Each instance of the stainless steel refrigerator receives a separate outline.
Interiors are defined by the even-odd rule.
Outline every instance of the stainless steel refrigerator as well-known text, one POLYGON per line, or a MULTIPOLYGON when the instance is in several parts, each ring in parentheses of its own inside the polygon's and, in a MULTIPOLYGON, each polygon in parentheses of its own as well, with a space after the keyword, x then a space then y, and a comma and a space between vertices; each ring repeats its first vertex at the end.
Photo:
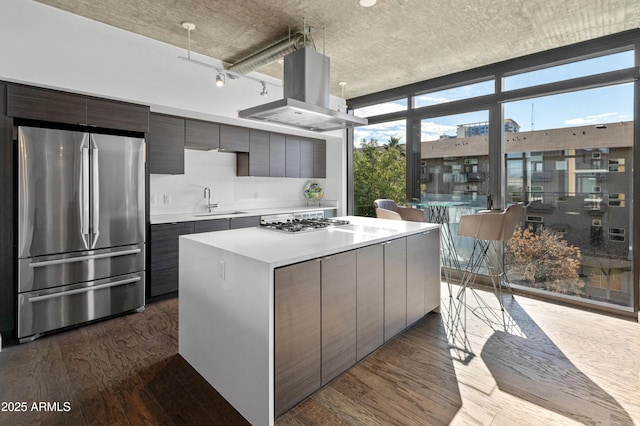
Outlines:
POLYGON ((18 133, 18 338, 22 341, 30 340, 45 332, 141 308, 144 304, 145 274, 145 217, 144 140, 139 138, 32 127, 19 127, 18 133))

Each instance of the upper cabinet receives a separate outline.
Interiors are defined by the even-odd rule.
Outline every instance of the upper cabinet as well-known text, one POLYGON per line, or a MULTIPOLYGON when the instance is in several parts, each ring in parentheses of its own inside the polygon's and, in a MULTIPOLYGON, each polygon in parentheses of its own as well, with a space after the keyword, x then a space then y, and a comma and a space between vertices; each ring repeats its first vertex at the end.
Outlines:
POLYGON ((150 116, 149 132, 147 138, 147 149, 149 173, 156 174, 184 174, 185 123, 184 118, 152 113, 150 116))
POLYGON ((10 84, 7 88, 7 116, 37 120, 104 128, 141 132, 147 132, 149 125, 149 108, 145 106, 123 102, 89 97, 81 95, 27 86, 10 84))
POLYGON ((301 144, 300 137, 296 136, 287 135, 285 139, 285 144, 286 150, 285 157, 285 177, 291 177, 296 178, 300 177, 300 160, 301 144))
POLYGON ((270 167, 269 172, 269 176, 274 177, 285 177, 286 146, 285 135, 271 132, 269 142, 269 163, 270 167))
POLYGON ((185 119, 185 149, 204 150, 211 150, 220 148, 220 124, 199 120, 185 119))
POLYGON ((224 151, 241 152, 249 152, 250 144, 250 132, 248 128, 226 125, 222 124, 220 127, 220 150, 224 151))

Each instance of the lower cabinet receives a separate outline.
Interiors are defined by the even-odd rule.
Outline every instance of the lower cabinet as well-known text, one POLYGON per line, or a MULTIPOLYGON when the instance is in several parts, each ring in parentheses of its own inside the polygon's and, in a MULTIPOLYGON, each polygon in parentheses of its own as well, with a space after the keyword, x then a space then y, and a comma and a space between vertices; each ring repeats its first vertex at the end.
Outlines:
POLYGON ((426 239, 424 234, 419 234, 406 237, 407 269, 407 274, 406 278, 407 286, 407 293, 406 324, 409 326, 424 316, 425 312, 425 284, 427 280, 427 260, 426 256, 427 254, 426 239))
POLYGON ((400 238, 384 243, 384 316, 385 320, 384 333, 384 341, 387 341, 402 331, 406 328, 407 296, 407 253, 406 238, 400 238))
POLYGON ((324 258, 321 262, 321 276, 322 314, 321 319, 322 341, 322 385, 327 383, 352 366, 356 363, 356 251, 349 251, 324 258))
POLYGON ((384 255, 382 243, 362 248, 356 251, 357 283, 357 345, 356 352, 358 362, 384 343, 384 266, 383 261, 384 255))
POLYGON ((279 416, 291 408, 316 390, 321 387, 321 305, 320 260, 312 260, 276 269, 275 274, 275 397, 275 415, 279 416))
POLYGON ((157 224, 151 225, 150 247, 150 275, 147 299, 178 292, 178 269, 179 255, 178 248, 180 235, 208 232, 259 226, 260 216, 250 216, 248 217, 238 217, 166 224, 157 224))
POLYGON ((150 269, 149 290, 148 297, 155 297, 179 291, 178 290, 178 253, 179 239, 180 235, 191 234, 194 230, 194 226, 193 222, 183 222, 181 223, 151 225, 150 264, 150 269))
POLYGON ((425 232, 425 238, 424 253, 421 260, 425 266, 424 309, 425 314, 439 307, 441 298, 440 287, 441 262, 440 247, 440 231, 437 229, 425 232))
POLYGON ((275 322, 275 416, 279 416, 362 359, 430 311, 439 305, 440 274, 439 235, 438 229, 279 268, 274 271, 275 322))

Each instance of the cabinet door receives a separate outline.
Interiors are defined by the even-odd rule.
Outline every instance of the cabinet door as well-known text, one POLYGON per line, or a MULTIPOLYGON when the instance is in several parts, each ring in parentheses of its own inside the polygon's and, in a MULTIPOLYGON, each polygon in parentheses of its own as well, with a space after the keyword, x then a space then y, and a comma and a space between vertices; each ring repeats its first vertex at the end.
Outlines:
POLYGON ((185 149, 204 150, 209 150, 218 149, 220 146, 220 125, 216 123, 189 119, 185 119, 185 149))
POLYGON ((150 118, 150 127, 147 139, 148 161, 149 174, 184 174, 184 153, 185 123, 183 118, 151 113, 150 118))
POLYGON ((314 170, 313 156, 314 152, 314 141, 309 139, 302 138, 300 142, 300 177, 307 178, 312 178, 314 170))
POLYGON ((151 241, 150 252, 151 260, 150 287, 149 296, 154 297, 178 291, 178 286, 179 236, 193 233, 193 222, 183 222, 183 223, 151 225, 151 241))
POLYGON ((322 386, 356 363, 356 251, 349 251, 324 258, 321 263, 321 278, 322 344, 322 386))
POLYGON ((377 244, 356 250, 357 280, 357 361, 361 360, 384 343, 384 282, 383 245, 377 244))
POLYGON ((87 124, 87 110, 86 97, 84 96, 50 90, 18 85, 8 85, 7 90, 7 116, 61 123, 76 124, 84 125, 87 124))
POLYGON ((285 168, 285 173, 286 177, 293 177, 295 178, 300 177, 300 138, 295 136, 291 136, 287 135, 285 138, 286 149, 285 168))
POLYGON ((274 133, 270 133, 269 152, 269 175, 272 177, 284 177, 286 172, 285 171, 286 147, 285 135, 274 133))
POLYGON ((313 166, 313 178, 326 178, 326 140, 315 140, 314 143, 313 166))
POLYGON ((406 237, 407 253, 407 308, 406 319, 407 325, 411 325, 425 315, 425 285, 427 281, 427 241, 426 234, 419 234, 406 237))
POLYGON ((319 388, 321 384, 321 321, 320 300, 321 296, 320 283, 320 262, 315 260, 275 269, 275 337, 275 415, 278 416, 285 412, 319 388))
POLYGON ((95 98, 87 98, 87 123, 91 126, 104 128, 134 131, 144 133, 149 132, 149 107, 141 105, 95 98))
POLYGON ((0 83, 0 191, 3 195, 3 201, 0 205, 0 240, 0 332, 7 340, 15 337, 16 290, 14 283, 14 263, 16 254, 14 252, 14 222, 15 218, 14 207, 17 213, 17 208, 14 203, 15 188, 14 183, 14 155, 17 144, 12 143, 13 120, 6 116, 6 97, 7 85, 0 83))
POLYGON ((270 148, 269 133, 265 131, 253 130, 253 128, 250 132, 249 168, 249 176, 265 177, 269 177, 269 152, 270 148))
POLYGON ((211 220, 195 221, 194 224, 194 233, 210 232, 224 230, 228 230, 230 225, 229 219, 215 219, 211 220))
POLYGON ((425 236, 425 252, 421 259, 425 265, 426 273, 425 287, 424 296, 425 294, 424 304, 425 314, 439 307, 441 299, 441 278, 440 231, 436 230, 428 231, 425 236))
POLYGON ((248 217, 234 217, 230 219, 230 229, 238 229, 242 228, 255 227, 260 225, 260 216, 250 216, 248 217))
POLYGON ((406 280, 406 241, 403 237, 385 243, 384 248, 385 317, 385 342, 389 340, 397 334, 406 328, 406 309, 407 305, 406 280))
POLYGON ((220 150, 234 152, 249 152, 250 148, 250 142, 249 129, 241 127, 225 125, 220 125, 220 150))

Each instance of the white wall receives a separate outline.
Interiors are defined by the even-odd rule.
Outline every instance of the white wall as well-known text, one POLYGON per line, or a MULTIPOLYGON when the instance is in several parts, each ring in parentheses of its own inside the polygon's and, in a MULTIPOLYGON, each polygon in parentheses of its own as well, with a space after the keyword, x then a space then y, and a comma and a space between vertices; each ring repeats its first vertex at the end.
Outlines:
MULTIPOLYGON (((155 111, 300 135, 327 139, 327 179, 323 181, 326 199, 338 201, 342 212, 345 204, 345 143, 342 131, 320 134, 237 119, 237 110, 282 98, 281 82, 270 77, 251 73, 269 83, 269 98, 260 97, 261 84, 248 78, 230 81, 222 88, 214 87, 214 70, 178 59, 186 54, 185 50, 140 36, 28 0, 1 0, 0 8, 0 79, 145 104, 155 111)), ((172 209, 195 205, 200 201, 201 187, 212 186, 222 202, 230 205, 237 203, 245 205, 250 199, 260 203, 276 201, 302 200, 302 189, 307 179, 235 178, 235 155, 229 153, 186 151, 185 176, 152 175, 151 196, 170 194, 172 209)), ((194 59, 220 67, 221 61, 192 53, 194 59)), ((168 207, 153 204, 152 214, 168 207)))

